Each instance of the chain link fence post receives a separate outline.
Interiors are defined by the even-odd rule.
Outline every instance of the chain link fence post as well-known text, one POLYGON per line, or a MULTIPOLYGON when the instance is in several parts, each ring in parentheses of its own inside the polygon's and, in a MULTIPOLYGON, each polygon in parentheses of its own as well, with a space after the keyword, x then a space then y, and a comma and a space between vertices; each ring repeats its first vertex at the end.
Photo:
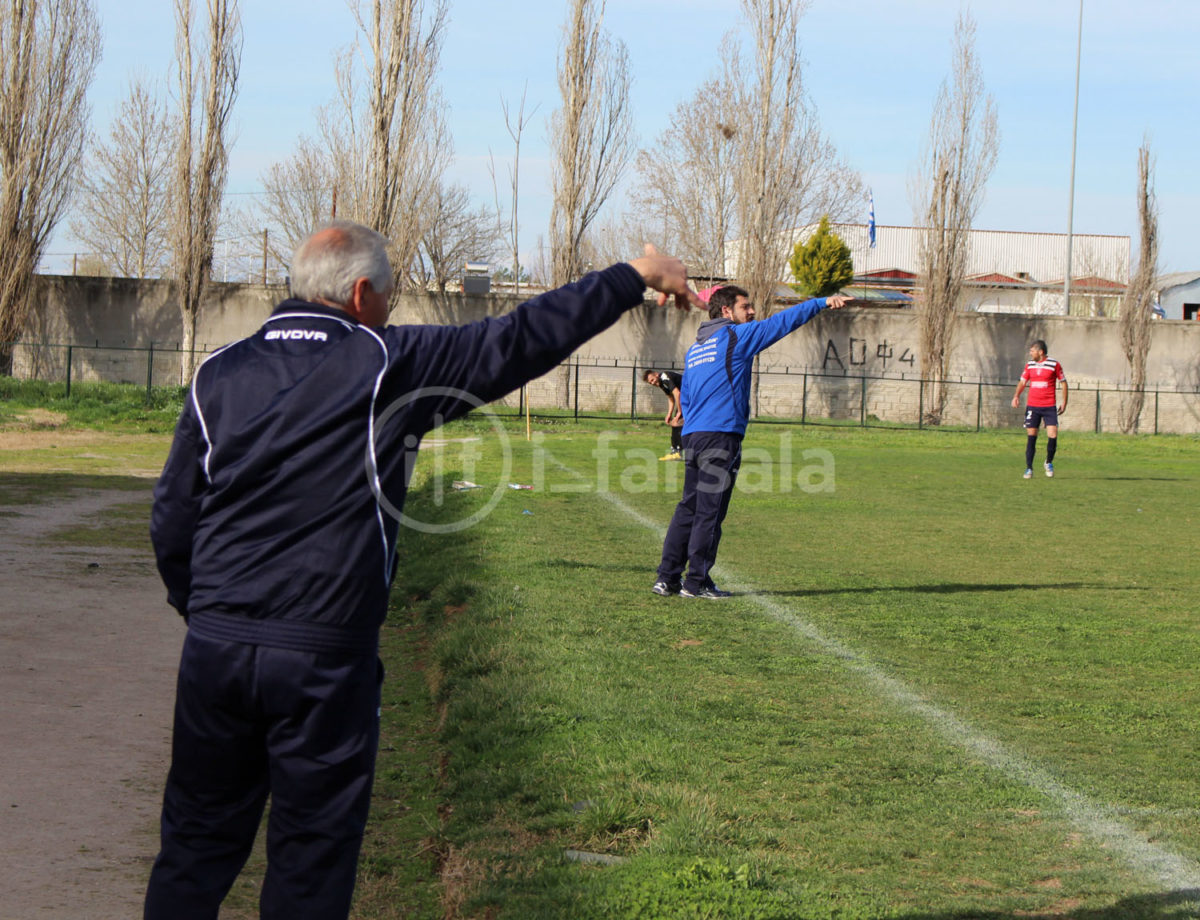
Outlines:
POLYGON ((153 368, 154 354, 154 346, 152 340, 149 345, 147 357, 146 399, 146 403, 149 407, 152 401, 153 368))

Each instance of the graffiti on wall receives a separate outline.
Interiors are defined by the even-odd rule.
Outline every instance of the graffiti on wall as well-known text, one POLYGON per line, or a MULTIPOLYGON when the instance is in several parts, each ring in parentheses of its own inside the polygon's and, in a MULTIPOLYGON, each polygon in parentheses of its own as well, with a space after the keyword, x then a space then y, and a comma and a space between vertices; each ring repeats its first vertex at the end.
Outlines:
POLYGON ((868 367, 881 372, 900 369, 896 365, 907 365, 911 370, 915 365, 915 353, 908 347, 900 346, 885 339, 875 342, 872 350, 870 340, 850 337, 843 353, 832 338, 828 338, 821 370, 838 369, 844 371, 851 367, 868 367))

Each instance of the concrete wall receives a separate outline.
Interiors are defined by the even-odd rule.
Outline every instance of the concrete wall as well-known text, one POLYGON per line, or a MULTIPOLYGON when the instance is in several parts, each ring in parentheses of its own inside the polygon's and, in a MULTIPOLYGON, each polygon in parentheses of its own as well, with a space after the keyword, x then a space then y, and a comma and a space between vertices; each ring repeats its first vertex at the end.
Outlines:
MULTIPOLYGON (((879 309, 829 310, 761 355, 757 410, 765 415, 859 418, 864 415, 893 421, 917 420, 921 397, 917 317, 911 310, 879 309), (894 379, 868 381, 864 414, 862 377, 894 379)), ((950 415, 962 424, 1011 422, 1009 400, 1033 339, 1046 339, 1051 356, 1061 361, 1076 395, 1064 426, 1094 427, 1098 397, 1101 429, 1114 429, 1118 394, 1083 392, 1123 385, 1128 376, 1116 321, 1102 318, 962 313, 958 322, 950 374, 963 382, 952 389, 950 415)), ((24 338, 25 342, 94 346, 75 350, 72 361, 73 378, 146 382, 148 346, 154 343, 153 383, 178 381, 178 345, 181 327, 172 285, 163 281, 46 276, 39 278, 37 304, 24 338)), ((530 404, 597 411, 628 412, 634 399, 641 410, 657 411, 653 394, 639 392, 631 365, 678 367, 703 315, 647 305, 630 311, 617 324, 580 348, 578 382, 572 368, 562 366, 529 386, 530 404)), ((1149 387, 1185 393, 1159 394, 1159 416, 1175 418, 1164 430, 1196 430, 1200 422, 1200 323, 1155 321, 1148 370, 1149 387)), ((277 286, 215 283, 200 311, 197 340, 202 352, 253 333, 287 291, 277 286)), ((516 302, 510 295, 400 295, 389 320, 394 323, 463 323, 508 311, 516 302)), ((63 379, 65 348, 19 347, 13 367, 17 375, 63 379)))

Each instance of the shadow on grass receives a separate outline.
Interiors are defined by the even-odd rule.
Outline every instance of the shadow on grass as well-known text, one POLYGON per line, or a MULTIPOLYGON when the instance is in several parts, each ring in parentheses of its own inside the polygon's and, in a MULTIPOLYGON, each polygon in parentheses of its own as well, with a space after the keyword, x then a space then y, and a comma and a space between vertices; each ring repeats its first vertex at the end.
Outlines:
POLYGON ((1099 908, 1081 908, 1074 910, 1015 914, 1010 912, 974 911, 905 914, 898 916, 897 920, 1052 920, 1142 920, 1183 920, 1200 916, 1200 889, 1185 889, 1164 893, 1132 896, 1121 900, 1110 906, 1099 908))
POLYGON ((893 586, 881 585, 852 588, 802 589, 790 591, 758 591, 749 593, 765 596, 798 597, 885 593, 942 594, 971 593, 999 593, 1016 591, 1069 590, 1144 591, 1148 588, 1138 586, 1080 582, 1060 583, 1019 583, 997 584, 946 583, 925 585, 893 586))
POLYGON ((1100 476, 1072 475, 1070 479, 1106 482, 1124 481, 1137 482, 1192 482, 1196 480, 1191 477, 1134 476, 1100 476))
POLYGON ((0 472, 0 505, 13 506, 53 503, 68 498, 85 491, 119 490, 149 492, 153 487, 153 481, 145 478, 133 476, 57 473, 0 472))
POLYGON ((559 558, 554 560, 549 559, 536 563, 536 567, 550 569, 583 570, 590 570, 612 572, 645 572, 648 568, 644 565, 585 562, 584 561, 559 558))

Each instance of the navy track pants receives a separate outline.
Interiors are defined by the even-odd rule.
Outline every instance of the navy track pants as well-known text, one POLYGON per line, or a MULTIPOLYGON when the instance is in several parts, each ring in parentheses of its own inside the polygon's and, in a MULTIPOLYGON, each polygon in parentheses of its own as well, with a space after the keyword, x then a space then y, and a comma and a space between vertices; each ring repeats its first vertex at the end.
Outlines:
POLYGON ((143 915, 148 920, 216 920, 221 903, 248 857, 269 794, 271 802, 266 838, 268 863, 260 900, 260 916, 266 920, 331 920, 348 916, 369 804, 378 739, 382 667, 374 653, 306 652, 198 637, 190 632, 184 643, 178 679, 171 766, 164 795, 160 851, 151 872, 143 915))
POLYGON ((685 464, 683 492, 667 531, 657 578, 670 584, 680 583, 686 561, 687 575, 683 583, 689 590, 696 591, 711 583, 710 571, 715 561, 721 537, 723 521, 727 513, 740 465, 742 439, 740 435, 721 432, 694 432, 683 437, 685 464))

